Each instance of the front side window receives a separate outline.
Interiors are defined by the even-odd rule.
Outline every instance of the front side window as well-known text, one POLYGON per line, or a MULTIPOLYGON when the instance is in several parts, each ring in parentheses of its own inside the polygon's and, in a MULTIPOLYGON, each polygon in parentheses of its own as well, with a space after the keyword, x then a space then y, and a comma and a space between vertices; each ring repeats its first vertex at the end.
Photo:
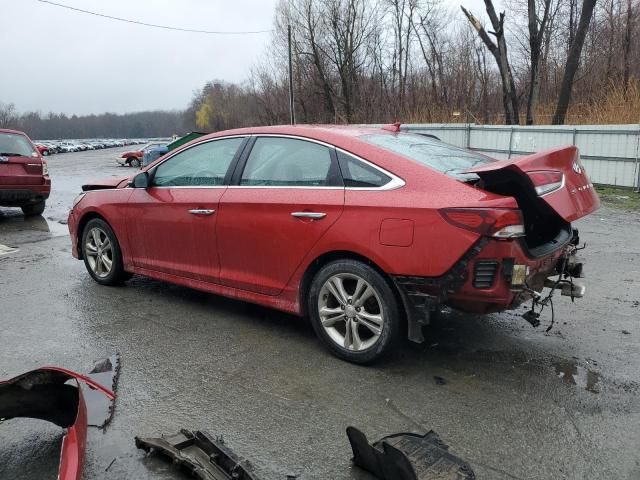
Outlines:
POLYGON ((384 186, 391 181, 390 177, 377 169, 359 160, 348 154, 338 151, 338 159, 345 187, 368 188, 375 188, 384 186))
POLYGON ((234 157, 244 138, 239 137, 235 138, 223 139, 200 144, 183 151, 175 155, 159 165, 156 169, 153 180, 153 186, 167 187, 172 186, 216 186, 223 185, 225 176, 234 157))
POLYGON ((336 173, 332 167, 331 150, 325 146, 304 140, 278 137, 260 137, 255 142, 247 161, 239 185, 250 186, 324 186, 335 185, 336 173))

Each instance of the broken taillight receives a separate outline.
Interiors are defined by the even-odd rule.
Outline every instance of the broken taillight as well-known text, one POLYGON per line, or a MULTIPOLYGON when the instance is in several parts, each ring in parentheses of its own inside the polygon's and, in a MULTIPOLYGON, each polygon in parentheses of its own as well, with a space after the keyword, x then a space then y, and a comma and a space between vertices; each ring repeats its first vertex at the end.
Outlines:
POLYGON ((510 238, 524 236, 525 232, 524 222, 521 211, 516 209, 496 209, 474 208, 448 208, 440 210, 441 215, 451 224, 457 227, 472 231, 482 235, 491 236, 499 238, 510 238))
POLYGON ((528 175, 534 185, 536 193, 540 196, 550 193, 559 189, 564 185, 564 175, 561 171, 547 170, 542 171, 536 171, 528 172, 528 175))

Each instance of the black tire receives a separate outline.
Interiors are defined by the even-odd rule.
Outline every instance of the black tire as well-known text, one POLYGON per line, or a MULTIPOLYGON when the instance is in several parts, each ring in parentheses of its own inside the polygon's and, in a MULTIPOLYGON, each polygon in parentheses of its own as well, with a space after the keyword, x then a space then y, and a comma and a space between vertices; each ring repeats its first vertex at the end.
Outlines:
POLYGON ((41 201, 33 204, 29 204, 21 206, 22 211, 25 216, 36 216, 40 215, 44 212, 45 208, 45 201, 41 201))
POLYGON ((334 355, 347 361, 358 364, 369 364, 381 358, 392 350, 399 336, 401 315, 396 296, 384 277, 374 269, 365 263, 350 259, 345 259, 332 262, 324 266, 315 276, 311 284, 308 297, 308 312, 313 327, 317 335, 334 355), (353 300, 356 295, 360 279, 375 291, 359 308, 353 300), (345 309, 330 290, 329 283, 330 278, 333 282, 338 278, 348 299, 345 309), (351 349, 339 344, 341 335, 344 343, 348 343, 346 331, 349 325, 355 326, 357 335, 351 334, 351 340, 357 336, 360 350, 352 340, 351 349), (337 316, 344 316, 345 320, 335 321, 333 316, 329 318, 325 317, 325 322, 334 322, 323 326, 320 310, 323 307, 336 311, 337 316), (376 327, 373 323, 361 316, 365 314, 370 318, 376 317, 382 326, 378 334, 373 334, 370 325, 376 327), (362 333, 372 335, 367 339, 362 340, 362 333), (340 315, 339 309, 343 310, 346 314, 340 315), (366 306, 372 302, 372 306, 366 306))
POLYGON ((86 269, 94 280, 99 284, 108 286, 119 285, 132 277, 131 273, 125 271, 123 266, 121 249, 115 234, 107 222, 99 218, 96 218, 89 221, 84 228, 82 235, 81 244, 82 253, 86 269), (102 239, 106 237, 109 241, 110 249, 111 266, 107 273, 105 273, 106 263, 102 260, 98 260, 97 256, 101 253, 101 249, 95 252, 89 250, 89 237, 91 234, 91 244, 96 245, 93 235, 95 231, 103 232, 98 237, 102 239), (102 264, 102 269, 99 268, 98 263, 102 264))
POLYGON ((131 167, 138 168, 141 166, 141 163, 139 159, 134 157, 133 157, 129 159, 128 162, 131 167))
POLYGON ((44 150, 42 153, 43 156, 47 156, 49 155, 49 151, 48 150, 44 150))

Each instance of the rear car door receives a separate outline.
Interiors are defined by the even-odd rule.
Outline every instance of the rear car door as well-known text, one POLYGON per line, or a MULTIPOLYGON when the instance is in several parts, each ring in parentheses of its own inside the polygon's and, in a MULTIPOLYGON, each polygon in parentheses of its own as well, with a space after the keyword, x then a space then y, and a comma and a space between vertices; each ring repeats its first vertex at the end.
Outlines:
POLYGON ((344 191, 333 147, 304 139, 279 136, 257 136, 249 153, 240 161, 233 181, 220 200, 217 233, 221 266, 220 281, 226 285, 267 295, 277 295, 282 291, 305 256, 342 213, 344 202, 344 191))
POLYGON ((226 187, 224 183, 229 170, 244 141, 245 137, 234 137, 200 143, 177 153, 150 170, 150 186, 146 188, 136 188, 130 197, 127 209, 127 229, 131 255, 134 265, 139 268, 209 282, 218 282, 219 264, 215 231, 218 203, 226 187))

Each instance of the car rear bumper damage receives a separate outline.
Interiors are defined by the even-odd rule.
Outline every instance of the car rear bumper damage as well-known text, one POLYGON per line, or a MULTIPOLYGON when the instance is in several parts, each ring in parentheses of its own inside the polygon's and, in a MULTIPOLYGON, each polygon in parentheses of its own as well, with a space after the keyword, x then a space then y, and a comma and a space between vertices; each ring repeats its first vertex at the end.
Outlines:
POLYGON ((554 250, 547 249, 544 256, 532 257, 520 241, 514 240, 506 241, 483 237, 445 274, 439 277, 392 276, 401 295, 409 323, 409 339, 418 343, 424 341, 420 327, 429 324, 429 315, 443 304, 464 312, 484 314, 518 308, 524 301, 541 299, 540 293, 545 287, 560 290, 562 294, 576 299, 584 295, 584 286, 573 282, 573 278, 582 278, 582 264, 576 260, 579 239, 577 229, 565 238, 564 243, 557 243, 554 250))

